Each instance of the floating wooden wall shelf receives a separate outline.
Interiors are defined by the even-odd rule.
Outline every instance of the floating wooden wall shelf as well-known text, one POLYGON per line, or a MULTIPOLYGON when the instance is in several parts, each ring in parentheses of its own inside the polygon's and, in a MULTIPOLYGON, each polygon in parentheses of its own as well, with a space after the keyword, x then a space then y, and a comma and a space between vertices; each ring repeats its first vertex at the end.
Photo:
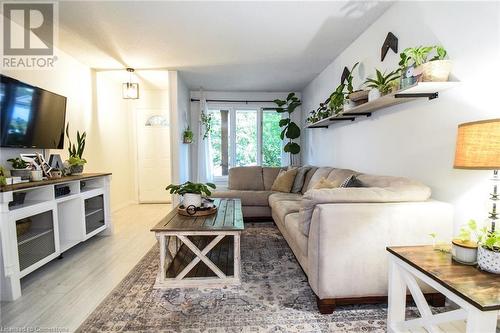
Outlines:
POLYGON ((396 92, 385 95, 377 99, 355 107, 343 112, 343 114, 339 116, 334 116, 320 120, 320 121, 307 125, 306 128, 326 128, 330 125, 338 122, 349 121, 355 121, 357 117, 361 116, 370 117, 372 112, 399 104, 406 103, 417 99, 426 98, 429 100, 435 99, 439 96, 439 92, 452 88, 459 84, 459 82, 421 82, 414 85, 396 92))

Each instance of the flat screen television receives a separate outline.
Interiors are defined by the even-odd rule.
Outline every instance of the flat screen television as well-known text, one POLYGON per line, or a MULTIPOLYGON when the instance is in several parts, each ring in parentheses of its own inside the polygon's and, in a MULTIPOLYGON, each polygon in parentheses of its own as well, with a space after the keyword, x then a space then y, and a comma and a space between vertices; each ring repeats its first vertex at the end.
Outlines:
POLYGON ((66 97, 54 93, 22 82, 0 74, 0 147, 25 148, 54 149, 62 149, 64 144, 64 133, 66 106, 66 97))

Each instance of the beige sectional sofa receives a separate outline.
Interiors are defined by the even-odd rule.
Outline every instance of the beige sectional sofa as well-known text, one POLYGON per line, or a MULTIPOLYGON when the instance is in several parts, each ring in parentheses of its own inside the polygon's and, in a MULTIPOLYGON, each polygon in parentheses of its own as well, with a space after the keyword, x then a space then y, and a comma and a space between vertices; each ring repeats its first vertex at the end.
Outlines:
POLYGON ((432 244, 429 233, 437 233, 440 239, 451 239, 453 212, 452 205, 430 199, 431 191, 427 186, 406 178, 361 174, 352 170, 323 167, 312 167, 306 175, 301 193, 288 193, 272 192, 271 187, 281 168, 251 167, 238 167, 229 170, 228 191, 214 192, 213 197, 241 197, 244 219, 267 218, 271 216, 292 250, 307 276, 310 284, 318 299, 319 310, 323 313, 331 313, 338 304, 383 301, 387 293, 387 246, 432 244), (342 181, 354 174, 359 187, 324 189, 313 189, 314 185, 323 178, 342 181))

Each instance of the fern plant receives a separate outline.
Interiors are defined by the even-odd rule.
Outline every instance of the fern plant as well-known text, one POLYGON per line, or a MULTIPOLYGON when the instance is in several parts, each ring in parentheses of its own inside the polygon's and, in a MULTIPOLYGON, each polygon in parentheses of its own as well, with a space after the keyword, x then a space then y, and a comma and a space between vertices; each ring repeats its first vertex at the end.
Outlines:
POLYGON ((400 79, 399 69, 386 74, 385 72, 383 73, 376 69, 376 78, 369 78, 365 81, 366 87, 374 88, 378 89, 382 94, 387 94, 391 89, 396 80, 400 79))
POLYGON ((6 160, 11 163, 13 169, 27 169, 29 165, 27 162, 18 157, 17 158, 13 158, 6 160))

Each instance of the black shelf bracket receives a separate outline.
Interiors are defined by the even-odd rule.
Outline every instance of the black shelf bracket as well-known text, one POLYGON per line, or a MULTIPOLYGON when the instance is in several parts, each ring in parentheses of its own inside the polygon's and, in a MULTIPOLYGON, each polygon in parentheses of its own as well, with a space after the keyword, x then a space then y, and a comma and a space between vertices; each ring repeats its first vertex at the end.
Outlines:
POLYGON ((306 128, 327 128, 329 127, 325 125, 323 126, 309 126, 306 128))
POLYGON ((438 92, 433 92, 435 93, 405 93, 395 94, 394 97, 397 98, 427 98, 430 100, 431 100, 439 97, 438 92))
POLYGON ((370 112, 353 112, 348 114, 349 116, 353 115, 351 116, 362 116, 371 117, 372 113, 370 112))
POLYGON ((331 121, 354 121, 355 119, 355 117, 346 117, 340 116, 342 117, 332 117, 328 119, 331 121))

